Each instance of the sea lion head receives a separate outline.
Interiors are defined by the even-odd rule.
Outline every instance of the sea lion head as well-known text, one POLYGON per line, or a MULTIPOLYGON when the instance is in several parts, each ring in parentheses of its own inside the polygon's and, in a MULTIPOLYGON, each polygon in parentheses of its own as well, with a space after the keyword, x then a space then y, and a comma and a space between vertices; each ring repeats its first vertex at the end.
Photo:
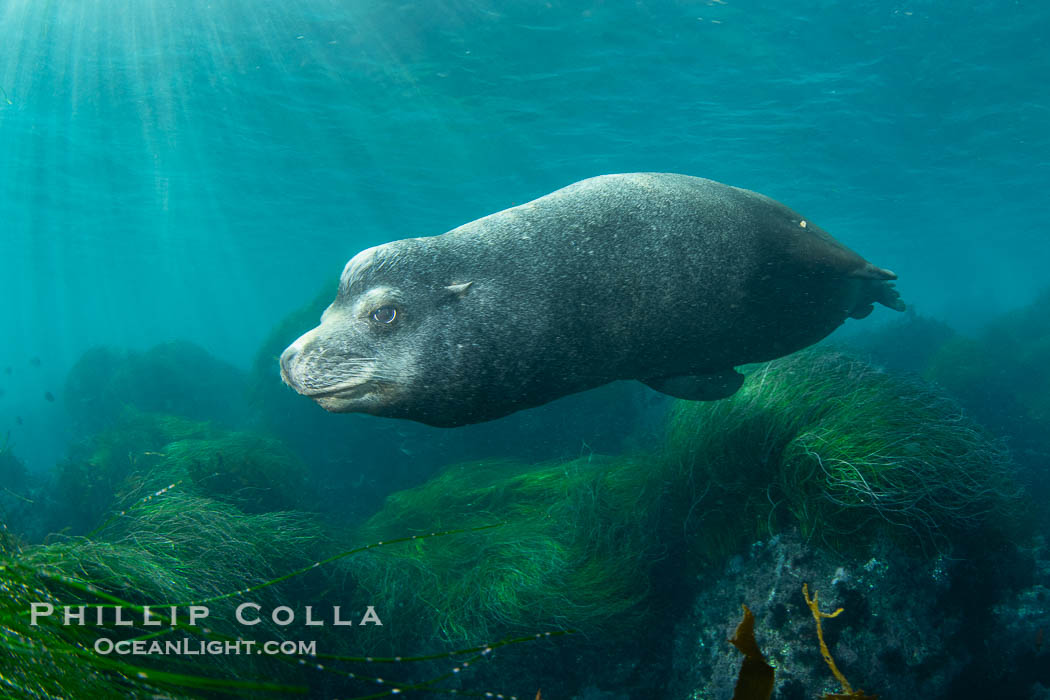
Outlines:
POLYGON ((405 239, 370 248, 357 254, 345 266, 335 301, 324 311, 319 325, 300 337, 280 355, 281 378, 292 388, 331 412, 360 412, 393 417, 408 417, 437 425, 446 422, 438 417, 427 421, 426 396, 443 383, 440 377, 455 374, 454 357, 441 358, 442 350, 457 346, 451 340, 446 307, 467 295, 471 281, 450 279, 431 249, 424 255, 413 254, 426 244, 424 239, 405 239))

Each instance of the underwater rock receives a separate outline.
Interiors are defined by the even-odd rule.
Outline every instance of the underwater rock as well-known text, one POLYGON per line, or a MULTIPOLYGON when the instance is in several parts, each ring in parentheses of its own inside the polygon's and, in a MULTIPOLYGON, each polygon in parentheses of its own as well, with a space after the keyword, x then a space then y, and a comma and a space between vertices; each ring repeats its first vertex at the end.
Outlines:
POLYGON ((890 370, 921 375, 927 368, 931 360, 945 344, 956 338, 957 334, 948 324, 917 313, 910 309, 901 317, 893 319, 872 328, 866 327, 833 344, 843 347, 890 370))
POLYGON ((96 348, 86 351, 70 371, 65 384, 64 399, 74 427, 79 434, 87 435, 105 428, 117 420, 125 406, 132 406, 141 411, 178 415, 198 420, 213 421, 232 426, 243 423, 247 412, 244 407, 246 385, 243 373, 231 365, 215 358, 194 343, 176 341, 158 345, 146 351, 120 351, 108 348, 96 348))
POLYGON ((37 496, 36 491, 38 479, 28 471, 23 462, 14 452, 9 435, 0 439, 0 518, 0 527, 5 526, 12 532, 22 537, 39 535, 40 520, 42 515, 42 510, 36 500, 37 496))
POLYGON ((69 528, 78 533, 94 528, 118 503, 133 498, 137 492, 160 489, 174 482, 184 483, 197 493, 233 504, 247 513, 294 509, 314 500, 305 464, 278 440, 265 434, 230 431, 216 425, 168 415, 144 413, 128 408, 110 428, 72 446, 69 457, 57 467, 53 488, 55 506, 51 514, 53 530, 69 528))
POLYGON ((1009 438, 1014 452, 1021 458, 1028 452, 1045 462, 1050 453, 1050 374, 1047 370, 1050 365, 1050 288, 1041 294, 1028 306, 1003 315, 989 323, 973 338, 960 337, 944 345, 930 361, 924 374, 929 379, 943 386, 961 401, 975 417, 995 433, 1009 438))
MULTIPOLYGON (((1050 550, 1045 534, 1034 537, 1027 551, 1033 557, 1032 566, 1022 585, 1016 586, 994 604, 985 629, 986 649, 980 664, 969 670, 966 680, 968 687, 983 692, 984 696, 1041 698, 1050 694, 1045 686, 1050 686, 1050 581, 1050 550)), ((1048 532, 1044 524, 1041 532, 1048 532)))
POLYGON ((818 698, 822 692, 840 692, 840 688, 821 656, 813 618, 800 588, 805 581, 811 591, 819 591, 822 610, 844 609, 837 617, 823 621, 824 635, 836 664, 854 687, 887 698, 949 697, 952 684, 979 649, 968 636, 981 613, 951 606, 952 577, 968 575, 963 564, 942 557, 919 562, 888 540, 875 544, 867 552, 841 555, 806 541, 796 533, 786 533, 755 544, 721 566, 701 574, 692 608, 675 626, 672 677, 668 699, 732 698, 741 656, 728 643, 739 620, 741 603, 747 604, 756 617, 755 636, 762 652, 776 668, 775 698, 818 698))
POLYGON ((15 456, 10 441, 10 435, 0 438, 0 486, 6 489, 20 489, 27 481, 28 473, 22 461, 15 456))

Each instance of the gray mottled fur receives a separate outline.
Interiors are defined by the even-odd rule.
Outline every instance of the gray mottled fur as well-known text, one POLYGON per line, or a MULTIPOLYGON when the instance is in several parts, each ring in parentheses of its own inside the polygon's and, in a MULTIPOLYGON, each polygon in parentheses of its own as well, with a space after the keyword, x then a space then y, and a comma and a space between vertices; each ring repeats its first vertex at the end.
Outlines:
POLYGON ((871 264, 786 207, 763 195, 699 178, 673 174, 639 173, 590 178, 528 203, 487 216, 439 236, 399 240, 361 252, 347 264, 336 299, 317 328, 302 337, 282 355, 282 374, 292 387, 333 411, 358 411, 446 426, 482 422, 618 379, 638 379, 675 395, 716 398, 734 392, 733 366, 780 357, 819 341, 851 316, 863 319, 875 302, 904 309, 889 281, 896 276, 871 264), (370 315, 382 306, 398 309, 393 323, 379 323, 370 315), (715 390, 705 397, 705 375, 716 375, 715 390))

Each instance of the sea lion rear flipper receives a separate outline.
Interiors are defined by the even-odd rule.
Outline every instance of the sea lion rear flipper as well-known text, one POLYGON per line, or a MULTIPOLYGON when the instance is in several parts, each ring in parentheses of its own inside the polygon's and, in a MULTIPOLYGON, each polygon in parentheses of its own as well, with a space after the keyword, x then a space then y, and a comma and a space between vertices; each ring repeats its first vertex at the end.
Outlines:
POLYGON ((851 272, 849 276, 864 281, 867 289, 864 302, 850 313, 851 317, 857 319, 865 318, 873 310, 872 303, 877 303, 900 312, 904 311, 906 307, 892 281, 897 279, 897 275, 891 271, 866 262, 866 265, 851 272))
POLYGON ((830 236, 826 231, 803 221, 800 226, 790 228, 795 236, 793 247, 789 248, 796 262, 806 268, 816 266, 864 284, 859 289, 863 298, 856 298, 854 307, 847 310, 847 315, 853 318, 865 318, 873 309, 872 304, 878 303, 898 311, 905 311, 905 305, 891 283, 899 277, 893 271, 874 265, 830 236))
POLYGON ((883 281, 874 283, 877 287, 874 301, 897 311, 902 312, 906 310, 906 306, 899 293, 891 283, 883 281))
POLYGON ((689 400, 716 400, 728 397, 735 393, 743 383, 745 376, 732 369, 721 372, 703 375, 684 375, 654 378, 641 381, 645 384, 656 391, 678 398, 689 400))
POLYGON ((850 271, 849 276, 859 278, 873 280, 896 280, 898 277, 893 271, 878 267, 865 261, 865 265, 850 271))

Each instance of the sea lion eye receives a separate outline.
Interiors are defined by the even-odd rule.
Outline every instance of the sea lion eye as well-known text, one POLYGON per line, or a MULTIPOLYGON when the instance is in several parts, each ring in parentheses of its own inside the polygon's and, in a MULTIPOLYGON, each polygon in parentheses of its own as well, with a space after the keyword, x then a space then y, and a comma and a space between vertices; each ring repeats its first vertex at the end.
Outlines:
POLYGON ((393 307, 382 307, 375 310, 371 313, 371 318, 379 323, 388 324, 392 323, 397 318, 397 310, 393 307))

